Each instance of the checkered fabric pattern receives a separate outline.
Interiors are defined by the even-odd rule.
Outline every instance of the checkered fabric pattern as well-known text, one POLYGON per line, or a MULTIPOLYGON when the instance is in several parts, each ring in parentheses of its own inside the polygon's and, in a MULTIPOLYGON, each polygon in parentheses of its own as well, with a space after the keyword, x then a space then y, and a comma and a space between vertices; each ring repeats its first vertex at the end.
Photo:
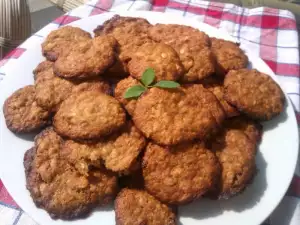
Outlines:
MULTIPOLYGON (((26 50, 27 44, 37 38, 43 38, 51 31, 69 23, 86 17, 103 13, 108 11, 127 10, 131 11, 140 10, 155 11, 173 13, 179 16, 191 17, 226 31, 236 38, 241 44, 245 48, 251 49, 252 52, 263 59, 276 74, 283 87, 288 94, 293 103, 299 124, 300 124, 300 87, 299 83, 300 79, 299 52, 298 37, 295 18, 293 14, 288 11, 262 7, 251 9, 242 8, 234 5, 196 0, 178 0, 174 1, 164 0, 155 0, 151 1, 139 0, 132 1, 124 0, 93 0, 57 19, 35 34, 30 38, 0 61, 0 81, 5 78, 5 74, 6 68, 13 66, 15 61, 19 59, 26 50)), ((278 207, 264 224, 279 225, 300 225, 300 170, 298 166, 296 170, 292 183, 285 197, 278 207)), ((35 222, 19 208, 0 181, 0 225, 35 225, 35 222)), ((241 220, 238 224, 242 224, 241 220)))

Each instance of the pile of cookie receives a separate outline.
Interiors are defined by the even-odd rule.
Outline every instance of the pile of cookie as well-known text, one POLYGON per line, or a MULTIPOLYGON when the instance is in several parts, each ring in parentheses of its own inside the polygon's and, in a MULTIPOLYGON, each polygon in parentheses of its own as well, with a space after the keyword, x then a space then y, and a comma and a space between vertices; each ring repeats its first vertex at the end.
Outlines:
POLYGON ((209 37, 204 33, 191 27, 172 24, 161 24, 151 25, 146 19, 115 16, 95 29, 95 38, 79 28, 68 26, 60 28, 50 33, 42 45, 42 51, 47 60, 40 63, 34 71, 34 85, 29 85, 18 90, 7 99, 3 108, 7 126, 14 133, 40 132, 35 138, 33 147, 25 153, 24 162, 27 187, 36 205, 46 210, 52 218, 71 219, 87 216, 94 208, 114 201, 116 216, 116 224, 160 224, 164 225, 176 223, 176 211, 173 206, 185 204, 200 198, 230 198, 242 192, 252 180, 256 170, 255 157, 262 133, 262 127, 259 122, 272 119, 284 110, 285 97, 279 86, 267 75, 253 69, 247 69, 248 58, 236 43, 209 37), (174 88, 166 88, 150 86, 137 97, 127 98, 125 94, 131 87, 138 85, 143 87, 143 73, 150 68, 155 72, 155 82, 164 81, 175 81, 181 86, 174 88))

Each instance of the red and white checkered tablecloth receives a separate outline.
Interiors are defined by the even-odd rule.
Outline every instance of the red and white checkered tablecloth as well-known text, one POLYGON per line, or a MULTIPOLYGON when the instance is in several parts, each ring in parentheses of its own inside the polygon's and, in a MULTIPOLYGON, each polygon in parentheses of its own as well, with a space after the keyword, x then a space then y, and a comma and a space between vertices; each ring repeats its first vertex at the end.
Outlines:
MULTIPOLYGON (((276 74, 283 87, 288 94, 294 105, 299 125, 300 123, 300 82, 299 50, 297 29, 294 15, 288 11, 262 7, 251 9, 242 8, 234 5, 196 0, 155 0, 151 1, 139 0, 94 0, 86 2, 86 4, 58 18, 30 38, 42 38, 48 33, 58 27, 83 18, 109 11, 120 10, 127 10, 131 11, 140 10, 155 11, 173 13, 179 16, 192 17, 226 31, 235 37, 247 48, 251 48, 252 52, 263 59, 276 74)), ((264 224, 279 225, 300 225, 300 170, 298 165, 292 183, 285 197, 278 207, 264 224)), ((0 180, 0 225, 33 225, 37 224, 25 213, 17 205, 7 191, 0 180)), ((5 74, 6 68, 13 66, 15 61, 21 58, 26 49, 28 40, 5 57, 0 63, 0 81, 5 78, 5 74)), ((244 224, 240 220, 237 224, 244 224)))

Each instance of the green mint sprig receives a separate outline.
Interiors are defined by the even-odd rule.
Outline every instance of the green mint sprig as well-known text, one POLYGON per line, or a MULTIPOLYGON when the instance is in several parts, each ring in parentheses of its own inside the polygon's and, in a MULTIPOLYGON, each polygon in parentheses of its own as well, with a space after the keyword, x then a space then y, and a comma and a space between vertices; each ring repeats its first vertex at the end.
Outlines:
POLYGON ((141 85, 135 85, 127 89, 124 95, 124 98, 137 98, 149 88, 153 87, 168 88, 166 89, 172 88, 176 88, 180 86, 180 84, 174 81, 170 81, 162 80, 158 82, 153 85, 150 85, 154 82, 155 76, 155 71, 151 68, 149 68, 144 71, 144 72, 141 79, 141 85))

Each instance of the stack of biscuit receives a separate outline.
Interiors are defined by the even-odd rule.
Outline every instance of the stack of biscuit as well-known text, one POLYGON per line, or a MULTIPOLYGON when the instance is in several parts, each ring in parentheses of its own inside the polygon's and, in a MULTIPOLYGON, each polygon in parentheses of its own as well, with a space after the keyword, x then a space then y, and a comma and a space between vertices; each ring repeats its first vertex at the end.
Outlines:
POLYGON ((151 25, 146 19, 115 16, 95 29, 95 38, 79 28, 69 26, 63 27, 50 33, 42 45, 42 52, 47 60, 40 63, 34 71, 34 83, 18 90, 7 99, 4 105, 4 114, 7 126, 12 132, 19 133, 39 132, 35 138, 33 147, 25 153, 24 163, 27 186, 36 205, 46 210, 52 218, 69 220, 87 216, 94 208, 114 201, 116 216, 116 224, 123 225, 145 224, 162 225, 176 224, 176 206, 189 203, 203 197, 209 197, 215 199, 230 198, 242 192, 252 180, 256 170, 255 157, 262 134, 262 127, 259 122, 272 119, 283 111, 285 98, 281 89, 269 76, 253 69, 247 69, 248 58, 236 43, 209 37, 204 33, 192 27, 172 24, 161 24, 151 25), (167 80, 180 82, 180 87, 172 89, 154 87, 147 89, 139 98, 125 98, 124 94, 128 88, 141 83, 143 72, 150 67, 155 71, 155 81, 167 80))

